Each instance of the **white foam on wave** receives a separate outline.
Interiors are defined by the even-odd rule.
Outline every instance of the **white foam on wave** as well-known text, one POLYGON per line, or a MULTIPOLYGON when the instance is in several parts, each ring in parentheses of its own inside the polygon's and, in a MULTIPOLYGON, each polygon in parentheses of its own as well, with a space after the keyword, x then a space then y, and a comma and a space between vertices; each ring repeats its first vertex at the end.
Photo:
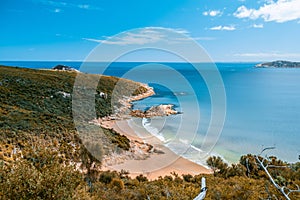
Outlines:
MULTIPOLYGON (((205 167, 205 168, 209 169, 209 166, 207 166, 206 161, 207 158, 202 156, 204 152, 200 148, 193 145, 191 143, 188 139, 179 138, 175 139, 168 139, 167 141, 160 131, 151 124, 151 119, 146 118, 142 118, 142 125, 149 133, 157 138, 164 143, 164 145, 172 151, 179 156, 180 156, 193 162, 205 167)), ((215 153, 211 153, 210 156, 219 156, 221 155, 215 153)), ((225 157, 221 157, 226 163, 227 161, 223 158, 225 157)))
POLYGON ((205 167, 205 168, 209 169, 209 168, 206 163, 206 159, 203 159, 203 151, 199 148, 193 145, 191 145, 189 141, 185 139, 178 139, 178 140, 170 142, 170 143, 164 145, 167 147, 172 151, 178 155, 193 162, 205 167))
POLYGON ((179 141, 185 144, 189 144, 189 141, 186 139, 179 139, 179 141))
POLYGON ((142 124, 145 129, 152 135, 158 138, 160 141, 165 142, 166 142, 166 140, 163 135, 162 135, 158 129, 152 126, 151 125, 151 119, 147 118, 143 118, 142 120, 142 124))
POLYGON ((191 148, 195 149, 197 151, 202 152, 204 151, 199 148, 193 145, 191 145, 191 148))

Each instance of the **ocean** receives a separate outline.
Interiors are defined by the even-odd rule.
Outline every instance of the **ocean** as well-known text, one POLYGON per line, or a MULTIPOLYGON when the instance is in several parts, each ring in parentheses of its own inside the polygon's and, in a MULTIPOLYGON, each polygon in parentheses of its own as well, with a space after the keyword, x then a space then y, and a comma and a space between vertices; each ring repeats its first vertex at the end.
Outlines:
POLYGON ((219 155, 230 163, 238 162, 240 156, 249 153, 258 155, 263 148, 272 146, 276 149, 266 152, 269 155, 273 155, 287 162, 298 162, 300 152, 300 69, 255 68, 255 63, 215 63, 223 81, 223 85, 213 81, 207 85, 204 78, 198 73, 197 69, 209 74, 211 69, 207 63, 196 63, 192 65, 188 63, 140 63, 129 62, 103 63, 85 63, 85 67, 80 67, 82 62, 28 62, 0 61, 1 65, 15 66, 39 69, 48 69, 58 64, 64 64, 88 73, 97 73, 102 72, 106 75, 128 78, 132 80, 149 84, 156 91, 155 95, 139 101, 133 102, 133 108, 144 110, 152 106, 162 104, 173 104, 175 109, 183 113, 182 114, 165 117, 156 117, 152 119, 139 119, 135 118, 128 121, 129 125, 134 129, 148 132, 162 140, 165 145, 175 152, 197 163, 204 164, 207 155, 219 155), (222 107, 212 101, 213 94, 224 87, 226 96, 226 115, 224 124, 218 124, 222 129, 220 136, 208 134, 211 120, 215 117, 212 113, 212 107, 218 115, 222 107))

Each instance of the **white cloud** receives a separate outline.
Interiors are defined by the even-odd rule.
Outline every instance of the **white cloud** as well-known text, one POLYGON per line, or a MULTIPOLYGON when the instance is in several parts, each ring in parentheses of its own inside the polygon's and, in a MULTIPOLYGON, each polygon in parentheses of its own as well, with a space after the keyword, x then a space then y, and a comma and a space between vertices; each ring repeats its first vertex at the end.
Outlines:
POLYGON ((53 12, 57 13, 61 12, 61 9, 56 8, 53 12))
POLYGON ((219 10, 209 10, 211 11, 207 11, 203 12, 203 15, 206 16, 212 16, 210 17, 221 16, 223 13, 219 10))
POLYGON ((103 39, 85 38, 81 38, 88 41, 89 41, 101 43, 105 44, 118 45, 141 45, 159 42, 180 43, 193 40, 213 40, 216 38, 208 37, 190 37, 190 33, 186 30, 182 29, 177 29, 158 27, 146 27, 137 31, 127 32, 122 34, 118 36, 107 36, 103 39), (170 37, 166 31, 171 31, 175 32, 179 34, 184 34, 179 38, 177 34, 176 37, 170 37))
POLYGON ((234 14, 235 17, 240 18, 248 18, 254 20, 261 18, 265 21, 267 22, 274 21, 279 23, 300 19, 300 1, 298 0, 278 0, 277 2, 271 1, 257 9, 249 9, 243 5, 244 6, 240 6, 234 14))
POLYGON ((220 26, 222 25, 219 26, 211 27, 210 30, 219 30, 224 31, 222 30, 228 31, 232 31, 236 30, 235 26, 232 25, 228 26, 220 26))
POLYGON ((78 5, 78 8, 85 9, 90 9, 90 5, 86 4, 84 4, 80 5, 82 4, 78 5))
POLYGON ((175 38, 176 41, 188 41, 192 40, 201 41, 209 41, 217 39, 213 37, 189 37, 187 38, 175 38))
POLYGON ((146 27, 144 28, 150 30, 154 29, 167 30, 168 30, 176 32, 180 34, 184 34, 189 35, 190 33, 190 32, 184 29, 178 28, 176 29, 172 28, 158 27, 146 27))
POLYGON ((253 24, 252 27, 255 28, 263 28, 265 26, 262 24, 253 24))
POLYGON ((63 7, 64 8, 76 8, 88 10, 100 10, 100 8, 87 4, 76 4, 64 2, 59 2, 48 0, 32 0, 38 3, 40 3, 46 5, 53 6, 61 8, 63 7))
POLYGON ((125 33, 125 35, 121 37, 114 37, 111 41, 109 36, 107 39, 109 40, 100 40, 88 39, 86 40, 108 44, 125 45, 134 44, 141 45, 150 43, 154 43, 159 41, 163 39, 164 36, 159 33, 160 32, 145 30, 140 31, 142 32, 136 33, 125 33))

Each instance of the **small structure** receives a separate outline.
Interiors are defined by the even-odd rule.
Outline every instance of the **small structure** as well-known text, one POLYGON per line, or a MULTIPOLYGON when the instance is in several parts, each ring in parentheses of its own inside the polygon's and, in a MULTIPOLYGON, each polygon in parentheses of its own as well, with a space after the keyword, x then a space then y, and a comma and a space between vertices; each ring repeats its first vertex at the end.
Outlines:
POLYGON ((72 94, 68 93, 62 91, 60 91, 55 94, 60 94, 64 97, 62 98, 68 98, 72 96, 70 95, 72 94))
POLYGON ((100 92, 99 95, 101 98, 107 99, 107 94, 103 92, 100 92))

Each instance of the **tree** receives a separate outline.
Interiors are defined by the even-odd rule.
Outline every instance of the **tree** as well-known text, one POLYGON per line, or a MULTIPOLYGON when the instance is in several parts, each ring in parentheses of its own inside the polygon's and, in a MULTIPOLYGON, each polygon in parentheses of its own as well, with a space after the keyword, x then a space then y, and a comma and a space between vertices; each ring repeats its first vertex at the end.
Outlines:
POLYGON ((206 162, 207 162, 207 165, 212 168, 212 169, 214 173, 214 175, 219 174, 225 174, 226 171, 228 166, 221 158, 222 157, 211 156, 213 157, 209 157, 206 162))

